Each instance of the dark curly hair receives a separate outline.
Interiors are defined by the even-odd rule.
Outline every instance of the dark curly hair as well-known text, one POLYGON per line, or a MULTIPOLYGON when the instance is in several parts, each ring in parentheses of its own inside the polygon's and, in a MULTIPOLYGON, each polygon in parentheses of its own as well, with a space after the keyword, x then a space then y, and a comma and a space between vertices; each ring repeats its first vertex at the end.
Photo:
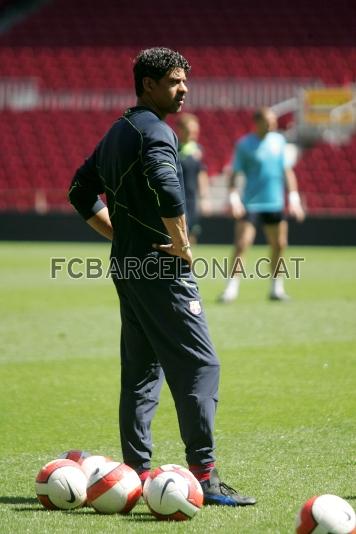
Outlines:
POLYGON ((144 77, 150 77, 157 81, 161 79, 166 73, 176 68, 182 68, 187 73, 191 68, 187 60, 179 53, 170 49, 162 47, 156 47, 143 50, 139 53, 134 62, 133 72, 134 72, 135 87, 136 95, 141 96, 143 92, 143 85, 142 81, 144 77))

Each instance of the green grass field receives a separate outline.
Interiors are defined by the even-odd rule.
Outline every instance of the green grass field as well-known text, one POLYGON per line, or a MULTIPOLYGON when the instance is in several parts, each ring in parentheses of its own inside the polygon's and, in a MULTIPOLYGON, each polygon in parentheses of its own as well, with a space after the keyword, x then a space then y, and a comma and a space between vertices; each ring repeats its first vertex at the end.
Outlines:
MULTIPOLYGON (((67 449, 80 448, 120 460, 117 419, 119 383, 119 315, 117 298, 111 280, 71 280, 62 272, 55 281, 50 278, 50 258, 55 256, 72 257, 102 257, 107 265, 108 246, 99 244, 75 244, 1 243, 0 248, 0 361, 1 367, 0 414, 0 533, 7 534, 150 532, 154 533, 187 532, 197 533, 214 532, 248 534, 285 534, 294 532, 295 517, 301 504, 313 494, 334 493, 346 498, 356 507, 356 398, 355 394, 356 352, 356 250, 343 248, 289 248, 289 256, 305 258, 299 280, 287 280, 286 287, 293 300, 287 303, 268 302, 267 297, 269 282, 265 280, 247 280, 242 283, 240 300, 224 307, 214 301, 225 284, 221 278, 200 280, 200 287, 213 339, 222 363, 220 399, 216 421, 217 465, 225 481, 259 500, 257 506, 241 509, 206 507, 189 523, 160 523, 151 516, 144 504, 140 504, 127 516, 102 516, 87 508, 66 512, 48 512, 38 504, 34 490, 34 479, 41 466, 67 449)), ((179 436, 173 403, 166 387, 154 423, 154 466, 165 463, 184 463, 183 447, 179 436)), ((200 246, 194 250, 196 256, 222 258, 230 253, 229 247, 200 246)), ((266 247, 254 247, 249 254, 247 268, 252 268, 257 258, 266 254, 266 247)))

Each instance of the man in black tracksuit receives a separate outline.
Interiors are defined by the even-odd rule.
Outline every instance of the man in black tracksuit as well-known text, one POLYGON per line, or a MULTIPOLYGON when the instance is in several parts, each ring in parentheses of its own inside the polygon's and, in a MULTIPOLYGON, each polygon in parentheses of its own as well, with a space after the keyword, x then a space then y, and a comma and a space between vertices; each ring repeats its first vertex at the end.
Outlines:
POLYGON ((69 193, 70 201, 87 222, 97 231, 112 241, 111 257, 113 278, 120 300, 121 322, 121 366, 120 433, 124 462, 134 468, 143 482, 148 476, 152 451, 150 426, 158 401, 164 373, 175 402, 182 439, 185 445, 187 463, 202 485, 206 504, 239 505, 254 504, 254 499, 240 495, 220 481, 215 468, 213 428, 218 392, 219 364, 209 336, 197 286, 191 272, 192 256, 187 236, 184 209, 184 190, 181 170, 177 156, 177 139, 170 127, 163 120, 167 115, 181 110, 187 90, 186 75, 190 68, 186 60, 178 53, 162 47, 142 51, 135 60, 134 71, 137 106, 130 109, 114 124, 74 176, 69 193), (106 196, 107 207, 99 197, 103 192, 106 196))

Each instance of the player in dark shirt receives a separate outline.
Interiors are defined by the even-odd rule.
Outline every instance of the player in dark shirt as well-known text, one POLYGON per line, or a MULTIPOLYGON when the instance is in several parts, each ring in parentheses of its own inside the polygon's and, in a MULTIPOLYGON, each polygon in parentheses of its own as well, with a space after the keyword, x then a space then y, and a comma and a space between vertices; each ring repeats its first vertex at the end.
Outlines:
POLYGON ((186 203, 186 210, 187 222, 189 233, 189 240, 192 244, 196 242, 201 232, 200 221, 200 214, 209 214, 210 210, 209 199, 209 181, 206 166, 203 159, 203 151, 201 146, 198 142, 200 127, 199 121, 196 115, 189 113, 181 113, 176 123, 176 128, 178 139, 178 155, 182 166, 186 203))
POLYGON ((175 401, 181 435, 185 448, 187 463, 202 485, 205 503, 232 506, 254 504, 256 499, 240 495, 220 481, 215 466, 213 427, 218 393, 219 363, 210 339, 196 283, 191 273, 192 255, 187 235, 184 208, 184 191, 177 151, 177 137, 164 121, 168 114, 180 111, 187 93, 186 76, 190 68, 186 60, 178 53, 165 48, 143 50, 136 59, 134 69, 137 106, 128 110, 111 128, 73 178, 69 199, 86 221, 98 232, 112 241, 111 259, 116 261, 120 269, 113 269, 113 278, 120 301, 121 323, 121 360, 120 435, 124 462, 136 470, 143 482, 148 477, 152 453, 151 422, 157 406, 164 375, 175 401), (107 208, 98 195, 103 193, 107 196, 107 208), (128 259, 135 268, 124 271, 128 259))

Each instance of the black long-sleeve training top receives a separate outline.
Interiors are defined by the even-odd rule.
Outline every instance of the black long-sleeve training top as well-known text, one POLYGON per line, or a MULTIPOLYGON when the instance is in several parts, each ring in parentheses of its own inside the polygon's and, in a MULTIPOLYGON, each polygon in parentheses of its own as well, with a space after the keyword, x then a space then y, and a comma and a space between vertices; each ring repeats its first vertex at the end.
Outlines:
POLYGON ((127 110, 121 118, 115 122, 97 146, 92 154, 77 171, 72 181, 69 193, 69 200, 84 219, 88 219, 105 206, 99 195, 105 193, 114 235, 112 251, 112 256, 121 259, 129 256, 142 257, 151 252, 153 243, 170 243, 170 238, 160 217, 172 218, 184 214, 184 188, 181 168, 177 154, 177 139, 172 129, 151 110, 141 105, 127 110))

